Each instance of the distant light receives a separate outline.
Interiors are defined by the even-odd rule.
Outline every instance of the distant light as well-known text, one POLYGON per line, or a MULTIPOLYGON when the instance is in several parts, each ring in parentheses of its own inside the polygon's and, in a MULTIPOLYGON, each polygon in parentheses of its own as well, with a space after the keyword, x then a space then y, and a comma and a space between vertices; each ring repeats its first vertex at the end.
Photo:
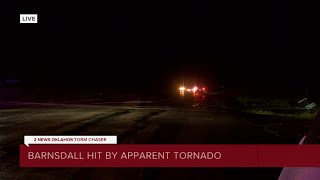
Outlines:
POLYGON ((191 92, 191 89, 187 89, 187 92, 191 92))
POLYGON ((203 87, 202 90, 205 91, 205 87, 203 87))
POLYGON ((180 91, 180 96, 183 97, 185 93, 185 91, 180 91))
POLYGON ((195 86, 194 88, 193 86, 193 92, 196 92, 198 89, 199 88, 195 86))
POLYGON ((180 91, 184 91, 185 89, 185 87, 180 87, 179 89, 180 91))

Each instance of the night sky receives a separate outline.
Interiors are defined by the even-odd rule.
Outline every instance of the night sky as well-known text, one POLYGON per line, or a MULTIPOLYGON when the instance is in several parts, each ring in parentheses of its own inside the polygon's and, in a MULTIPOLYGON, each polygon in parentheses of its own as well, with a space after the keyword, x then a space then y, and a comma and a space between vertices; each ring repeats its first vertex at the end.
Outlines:
POLYGON ((319 59, 318 46, 319 39, 315 5, 304 3, 296 4, 292 2, 280 0, 266 1, 251 1, 247 0, 227 1, 193 0, 195 1, 132 1, 92 2, 87 1, 75 2, 39 1, 17 2, 7 2, 9 8, 3 11, 7 20, 9 28, 5 30, 6 37, 5 46, 2 50, 7 57, 3 56, 0 77, 5 78, 17 78, 39 86, 44 85, 60 86, 130 88, 137 86, 147 89, 165 89, 181 79, 196 78, 207 81, 217 87, 223 85, 234 91, 251 91, 280 92, 284 94, 293 89, 303 93, 305 87, 319 89, 319 78, 316 63, 319 59), (39 17, 39 24, 18 24, 19 13, 37 13, 39 17))

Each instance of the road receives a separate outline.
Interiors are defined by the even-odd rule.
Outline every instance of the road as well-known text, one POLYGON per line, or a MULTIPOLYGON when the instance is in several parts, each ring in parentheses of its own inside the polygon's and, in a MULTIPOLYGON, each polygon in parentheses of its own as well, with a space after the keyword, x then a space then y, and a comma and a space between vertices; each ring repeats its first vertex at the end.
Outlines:
POLYGON ((118 135, 118 143, 153 144, 247 144, 278 143, 279 139, 273 134, 266 131, 261 127, 257 125, 240 115, 215 108, 173 107, 140 107, 127 105, 123 106, 91 105, 60 105, 58 106, 45 106, 41 105, 34 107, 14 108, 0 110, 0 179, 175 179, 179 178, 190 179, 277 179, 281 170, 280 168, 173 168, 78 168, 19 168, 19 151, 18 146, 23 143, 23 135, 118 135))

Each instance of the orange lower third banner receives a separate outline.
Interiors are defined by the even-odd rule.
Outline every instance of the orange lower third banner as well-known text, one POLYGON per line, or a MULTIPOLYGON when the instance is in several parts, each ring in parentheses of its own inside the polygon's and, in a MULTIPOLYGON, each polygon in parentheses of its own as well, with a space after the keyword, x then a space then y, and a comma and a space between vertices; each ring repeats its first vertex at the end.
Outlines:
POLYGON ((116 145, 30 145, 29 147, 25 145, 20 145, 20 166, 23 167, 320 167, 320 145, 139 145, 120 144, 116 145))

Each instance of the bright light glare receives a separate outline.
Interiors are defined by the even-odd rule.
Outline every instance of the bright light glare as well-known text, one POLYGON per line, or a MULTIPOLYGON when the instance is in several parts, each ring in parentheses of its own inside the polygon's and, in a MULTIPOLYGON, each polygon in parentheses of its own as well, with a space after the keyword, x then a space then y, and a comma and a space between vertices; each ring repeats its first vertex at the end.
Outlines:
POLYGON ((193 90, 195 93, 198 89, 199 88, 195 86, 194 88, 193 86, 193 90))
POLYGON ((187 92, 191 92, 191 89, 187 89, 187 92))
POLYGON ((184 91, 185 89, 185 87, 180 87, 179 89, 180 91, 184 91))

